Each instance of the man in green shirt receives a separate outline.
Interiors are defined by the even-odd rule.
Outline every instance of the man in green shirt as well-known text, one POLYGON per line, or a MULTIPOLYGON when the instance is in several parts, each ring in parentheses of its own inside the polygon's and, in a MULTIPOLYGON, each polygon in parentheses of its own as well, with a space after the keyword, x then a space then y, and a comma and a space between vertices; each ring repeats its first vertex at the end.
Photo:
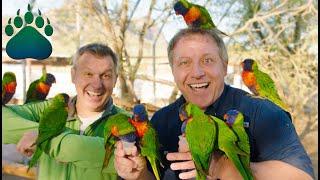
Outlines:
MULTIPOLYGON (((79 49, 74 58, 71 73, 72 81, 75 86, 77 94, 70 102, 68 118, 66 126, 68 130, 54 138, 50 142, 50 147, 41 157, 39 163, 39 168, 38 179, 50 180, 72 179, 118 179, 119 176, 125 179, 152 179, 153 175, 147 170, 145 159, 136 150, 129 155, 124 153, 121 142, 116 145, 115 155, 111 157, 108 167, 103 168, 104 153, 104 147, 103 130, 104 124, 109 116, 124 111, 113 104, 111 96, 117 80, 118 62, 116 55, 109 47, 101 44, 89 44, 79 49)), ((6 144, 17 144, 18 151, 25 155, 30 156, 33 154, 35 147, 31 146, 35 141, 37 137, 38 122, 43 111, 52 102, 49 100, 38 103, 31 103, 24 105, 15 105, 6 107, 2 107, 3 131, 2 141, 6 144)))

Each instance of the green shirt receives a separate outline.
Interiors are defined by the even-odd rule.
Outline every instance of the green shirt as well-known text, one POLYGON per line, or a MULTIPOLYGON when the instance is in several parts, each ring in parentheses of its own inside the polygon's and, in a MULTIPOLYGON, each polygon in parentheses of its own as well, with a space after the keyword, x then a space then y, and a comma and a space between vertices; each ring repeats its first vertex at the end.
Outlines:
MULTIPOLYGON (((73 107, 69 112, 69 116, 66 124, 67 130, 51 140, 49 149, 47 153, 42 153, 39 163, 38 179, 42 180, 83 180, 97 180, 106 179, 108 180, 117 179, 118 177, 113 164, 114 156, 111 157, 109 165, 102 170, 105 152, 104 148, 103 129, 106 119, 111 115, 125 111, 112 104, 112 99, 110 99, 101 118, 100 118, 88 127, 86 129, 83 135, 79 135, 81 122, 76 116, 75 107, 75 97, 73 100, 73 107)), ((17 144, 18 142, 25 132, 38 129, 38 121, 44 109, 52 102, 49 100, 38 103, 31 103, 24 105, 2 106, 2 140, 4 144, 17 144)))

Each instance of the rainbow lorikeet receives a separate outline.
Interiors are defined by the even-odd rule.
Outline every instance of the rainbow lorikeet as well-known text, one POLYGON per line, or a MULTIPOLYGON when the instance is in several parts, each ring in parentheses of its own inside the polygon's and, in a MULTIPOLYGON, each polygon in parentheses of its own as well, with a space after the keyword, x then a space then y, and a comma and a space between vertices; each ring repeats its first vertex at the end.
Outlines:
POLYGON ((205 180, 208 174, 209 169, 211 160, 212 154, 217 148, 217 135, 218 131, 216 125, 211 116, 205 114, 203 110, 202 110, 197 106, 191 103, 186 103, 180 107, 179 112, 179 116, 181 121, 183 121, 182 128, 181 127, 182 132, 185 136, 194 162, 197 173, 196 180, 205 180))
POLYGON ((148 115, 145 106, 141 104, 138 104, 134 106, 133 111, 133 116, 131 120, 130 121, 132 125, 136 128, 136 133, 139 139, 138 143, 141 151, 141 155, 147 158, 150 163, 153 170, 153 172, 157 180, 160 180, 159 169, 160 158, 159 151, 159 143, 155 129, 152 126, 148 119, 148 115))
MULTIPOLYGON (((248 180, 252 180, 254 179, 250 168, 250 148, 249 139, 247 134, 244 128, 244 117, 242 113, 236 110, 229 110, 224 116, 225 122, 233 132, 236 135, 237 139, 235 143, 238 147, 240 149, 244 152, 245 152, 245 155, 241 155, 243 154, 238 155, 241 163, 239 163, 238 158, 233 157, 237 160, 234 163, 236 167, 239 171, 243 178, 243 179, 248 180)), ((221 135, 224 136, 224 134, 221 135)), ((233 160, 232 157, 231 160, 233 160)))
POLYGON ((49 73, 44 73, 41 77, 41 78, 36 80, 31 83, 27 91, 26 99, 25 103, 33 102, 38 101, 44 101, 47 96, 53 83, 57 82, 56 81, 55 76, 49 73))
POLYGON ((110 158, 114 150, 115 144, 117 140, 121 140, 125 142, 130 142, 134 143, 136 139, 136 137, 135 133, 136 129, 131 124, 128 119, 132 118, 130 114, 123 112, 121 112, 116 114, 109 117, 106 121, 104 128, 105 148, 105 155, 104 162, 103 166, 106 167, 108 166, 110 158))
POLYGON ((49 144, 49 140, 58 135, 62 133, 65 128, 66 123, 68 115, 68 107, 69 97, 68 95, 64 93, 60 93, 55 96, 54 97, 47 108, 45 109, 44 110, 42 116, 40 117, 38 131, 38 137, 36 141, 33 145, 37 145, 36 150, 31 159, 29 162, 29 166, 28 170, 35 165, 37 161, 40 157, 43 151, 47 146, 49 144))
POLYGON ((257 62, 252 59, 245 59, 241 64, 241 65, 243 69, 241 76, 244 83, 250 90, 254 95, 269 99, 271 101, 286 111, 288 111, 288 109, 287 105, 283 102, 278 94, 277 90, 275 86, 274 82, 269 75, 259 70, 257 62))
POLYGON ((191 3, 186 0, 178 0, 174 5, 174 9, 176 14, 178 15, 182 15, 188 27, 198 28, 205 29, 215 29, 222 34, 228 36, 227 34, 217 29, 216 25, 213 22, 209 13, 206 8, 197 4, 195 4, 191 3))
POLYGON ((8 103, 11 99, 15 93, 17 84, 16 81, 16 77, 14 73, 12 72, 5 72, 2 79, 2 105, 4 105, 8 103))

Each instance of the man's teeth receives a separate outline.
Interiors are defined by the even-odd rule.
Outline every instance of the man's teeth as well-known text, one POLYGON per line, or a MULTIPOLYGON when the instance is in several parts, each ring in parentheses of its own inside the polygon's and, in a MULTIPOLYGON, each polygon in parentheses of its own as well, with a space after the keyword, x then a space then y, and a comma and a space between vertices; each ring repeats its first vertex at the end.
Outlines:
POLYGON ((200 83, 198 84, 190 84, 190 87, 193 88, 203 88, 206 87, 204 88, 208 87, 209 83, 200 83))
POLYGON ((100 93, 96 93, 91 91, 87 91, 87 93, 91 96, 100 96, 102 94, 100 93))

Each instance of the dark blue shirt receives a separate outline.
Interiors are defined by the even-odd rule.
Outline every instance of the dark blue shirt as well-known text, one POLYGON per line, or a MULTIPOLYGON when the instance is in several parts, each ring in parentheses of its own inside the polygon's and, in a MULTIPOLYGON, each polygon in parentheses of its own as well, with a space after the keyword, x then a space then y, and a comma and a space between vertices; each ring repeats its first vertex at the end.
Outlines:
MULTIPOLYGON (((293 124, 292 123, 290 114, 284 111, 270 101, 262 98, 254 97, 245 91, 225 85, 222 95, 211 105, 206 109, 206 113, 217 117, 223 120, 223 116, 229 109, 235 109, 243 113, 246 123, 250 125, 246 130, 249 137, 251 152, 251 162, 258 162, 270 160, 277 160, 285 162, 294 166, 304 171, 314 177, 311 161, 299 139, 293 124)), ((151 120, 154 127, 158 133, 159 139, 161 145, 160 149, 164 168, 161 173, 166 172, 166 177, 171 177, 166 179, 171 179, 174 175, 178 180, 177 172, 170 171, 170 163, 166 160, 165 156, 167 152, 177 152, 178 148, 178 136, 181 135, 180 128, 182 123, 179 118, 178 111, 179 107, 186 102, 182 95, 181 97, 171 104, 161 109, 155 113, 151 120)))

